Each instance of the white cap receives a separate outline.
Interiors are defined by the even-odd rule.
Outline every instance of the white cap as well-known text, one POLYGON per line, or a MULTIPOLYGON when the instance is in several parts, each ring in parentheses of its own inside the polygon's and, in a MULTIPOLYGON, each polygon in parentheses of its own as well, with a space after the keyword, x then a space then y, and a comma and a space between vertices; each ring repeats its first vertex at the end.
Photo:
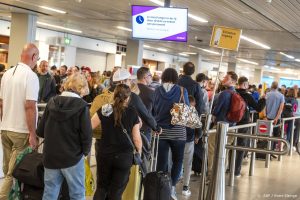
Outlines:
POLYGON ((113 82, 116 82, 128 79, 134 79, 134 76, 131 75, 128 71, 128 70, 121 68, 122 69, 118 69, 114 74, 113 77, 113 82))

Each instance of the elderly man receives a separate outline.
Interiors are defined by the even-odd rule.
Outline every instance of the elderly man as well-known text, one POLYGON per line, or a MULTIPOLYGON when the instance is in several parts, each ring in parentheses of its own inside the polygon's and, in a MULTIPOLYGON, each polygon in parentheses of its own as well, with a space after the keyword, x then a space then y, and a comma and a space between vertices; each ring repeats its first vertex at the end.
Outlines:
POLYGON ((56 83, 54 77, 49 73, 49 69, 48 62, 44 60, 40 63, 38 71, 39 85, 40 86, 39 95, 38 101, 41 102, 46 103, 52 97, 56 95, 56 83))
POLYGON ((36 64, 39 59, 39 50, 33 43, 25 45, 21 54, 21 59, 17 66, 11 68, 5 72, 1 81, 0 100, 0 110, 2 123, 1 124, 1 137, 3 149, 3 167, 4 177, 0 192, 0 200, 7 200, 13 181, 12 172, 14 168, 17 155, 30 145, 32 148, 36 148, 37 142, 36 130, 37 114, 37 105, 39 86, 39 81, 37 75, 32 70, 36 65, 36 64))

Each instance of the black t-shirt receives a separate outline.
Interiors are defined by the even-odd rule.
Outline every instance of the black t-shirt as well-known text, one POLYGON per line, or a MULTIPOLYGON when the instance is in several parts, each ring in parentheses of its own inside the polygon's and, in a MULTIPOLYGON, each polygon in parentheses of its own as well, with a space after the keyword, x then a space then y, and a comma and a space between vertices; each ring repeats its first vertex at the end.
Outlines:
MULTIPOLYGON (((101 121, 102 133, 102 137, 100 141, 101 142, 100 149, 100 154, 105 155, 111 154, 126 153, 132 153, 133 150, 131 145, 121 127, 117 126, 114 126, 114 113, 106 117, 101 112, 102 108, 100 108, 97 112, 98 116, 101 121)), ((125 110, 122 116, 122 123, 124 127, 127 131, 131 138, 132 138, 132 129, 135 125, 139 123, 139 119, 136 111, 134 107, 130 106, 125 109, 125 110)))

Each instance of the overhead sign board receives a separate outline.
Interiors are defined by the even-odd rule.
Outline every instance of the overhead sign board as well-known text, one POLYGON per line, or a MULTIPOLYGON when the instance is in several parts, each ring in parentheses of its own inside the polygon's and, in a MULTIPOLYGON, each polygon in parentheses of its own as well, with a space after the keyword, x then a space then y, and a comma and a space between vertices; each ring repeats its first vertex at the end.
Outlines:
POLYGON ((214 26, 213 29, 212 35, 211 37, 210 46, 219 48, 237 51, 239 46, 240 41, 240 37, 242 33, 242 30, 240 29, 231 28, 222 26, 214 26))
POLYGON ((184 8, 170 8, 162 7, 146 6, 132 5, 132 37, 140 39, 149 39, 171 41, 186 42, 188 33, 187 28, 188 9, 184 8))

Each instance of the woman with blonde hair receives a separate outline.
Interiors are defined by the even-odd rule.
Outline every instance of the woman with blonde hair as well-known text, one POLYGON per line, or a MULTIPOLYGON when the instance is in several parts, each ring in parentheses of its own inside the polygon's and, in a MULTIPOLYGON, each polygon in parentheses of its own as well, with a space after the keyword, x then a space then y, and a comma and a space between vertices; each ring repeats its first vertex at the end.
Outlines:
POLYGON ((92 118, 92 127, 95 128, 101 123, 102 131, 102 137, 99 143, 97 143, 99 151, 97 155, 97 188, 94 196, 94 200, 103 200, 107 199, 116 200, 121 200, 125 188, 129 179, 130 169, 133 163, 133 148, 128 137, 132 138, 132 142, 139 153, 141 153, 142 147, 142 142, 139 128, 140 128, 138 115, 134 107, 128 105, 131 93, 130 87, 124 84, 118 84, 114 91, 114 104, 107 104, 103 106, 96 112, 92 118))
POLYGON ((83 200, 85 199, 85 183, 84 156, 88 155, 90 151, 92 142, 92 131, 88 105, 81 97, 88 93, 88 84, 85 77, 79 73, 75 73, 68 78, 64 84, 64 90, 60 96, 56 96, 50 99, 46 107, 37 129, 37 135, 44 138, 43 161, 45 170, 44 175, 44 181, 45 187, 44 189, 43 200, 51 200, 58 199, 58 197, 63 180, 64 178, 68 184, 70 199, 83 200))

